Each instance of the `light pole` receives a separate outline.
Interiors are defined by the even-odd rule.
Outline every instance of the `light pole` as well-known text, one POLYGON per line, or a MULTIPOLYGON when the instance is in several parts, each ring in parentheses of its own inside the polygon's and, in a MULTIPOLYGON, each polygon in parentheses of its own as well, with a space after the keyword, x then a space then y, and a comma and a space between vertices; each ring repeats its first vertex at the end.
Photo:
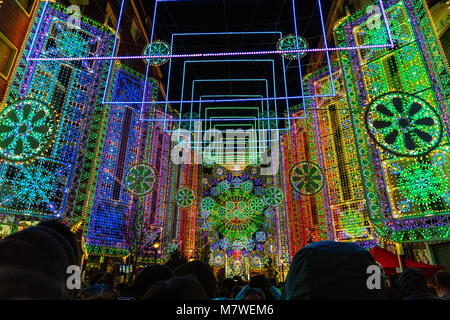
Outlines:
POLYGON ((154 252, 154 264, 156 264, 157 260, 157 251, 160 246, 160 241, 157 237, 157 240, 156 238, 153 244, 154 252))

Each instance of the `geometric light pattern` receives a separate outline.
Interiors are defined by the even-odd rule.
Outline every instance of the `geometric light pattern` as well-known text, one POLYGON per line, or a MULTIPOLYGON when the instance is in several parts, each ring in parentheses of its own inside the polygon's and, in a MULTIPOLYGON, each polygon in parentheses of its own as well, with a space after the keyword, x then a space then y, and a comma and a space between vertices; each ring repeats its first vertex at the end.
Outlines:
POLYGON ((309 196, 317 194, 321 190, 323 186, 323 182, 324 178, 321 168, 317 165, 313 163, 309 162, 301 162, 296 165, 291 169, 290 178, 290 182, 293 188, 300 194, 309 196))
POLYGON ((37 167, 31 167, 29 168, 23 168, 19 175, 16 178, 14 182, 14 191, 18 198, 25 202, 30 203, 34 203, 49 202, 49 201, 55 190, 55 179, 51 173, 44 169, 37 167))
POLYGON ((263 195, 263 199, 266 204, 273 207, 278 206, 282 204, 284 199, 284 194, 280 187, 270 186, 272 187, 267 187, 264 191, 263 195))
POLYGON ((362 213, 354 209, 349 210, 341 213, 340 216, 340 224, 343 230, 350 236, 354 238, 357 238, 368 234, 364 227, 364 218, 362 213))
MULTIPOLYGON (((143 54, 143 56, 152 56, 167 55, 171 55, 171 49, 169 44, 165 42, 160 40, 157 40, 152 42, 151 47, 150 44, 145 47, 143 54)), ((168 62, 170 58, 150 58, 146 60, 143 61, 149 62, 151 66, 160 66, 168 62)))
POLYGON ((18 162, 30 160, 43 153, 50 143, 55 132, 55 115, 53 109, 45 103, 32 99, 24 99, 11 104, 4 109, 0 116, 0 156, 6 160, 14 162, 18 162))
MULTIPOLYGON (((307 41, 303 38, 299 36, 297 37, 294 35, 287 35, 280 39, 277 44, 277 49, 278 51, 301 50, 305 49, 305 50, 309 48, 307 41)), ((282 56, 287 59, 292 60, 297 60, 299 57, 299 53, 281 53, 282 56)), ((300 58, 304 57, 307 53, 308 52, 301 52, 300 54, 300 58)))
POLYGON ((429 103, 418 97, 404 92, 397 92, 383 95, 377 98, 369 107, 366 114, 366 123, 370 134, 375 141, 384 149, 391 153, 402 156, 420 156, 428 153, 436 148, 442 140, 443 128, 438 114, 429 103))
POLYGON ((142 164, 137 164, 130 168, 126 174, 124 183, 128 191, 132 194, 136 196, 144 196, 151 192, 153 189, 155 181, 156 181, 155 172, 152 166, 147 164, 141 163, 142 164))
POLYGON ((176 199, 177 205, 181 208, 187 208, 191 207, 194 203, 196 199, 196 196, 194 190, 190 188, 186 187, 179 189, 176 194, 176 199))
POLYGON ((399 188, 404 195, 410 200, 417 203, 426 204, 432 203, 442 195, 446 189, 446 181, 442 172, 437 168, 430 165, 421 164, 417 164, 407 168, 402 172, 399 183, 399 188))

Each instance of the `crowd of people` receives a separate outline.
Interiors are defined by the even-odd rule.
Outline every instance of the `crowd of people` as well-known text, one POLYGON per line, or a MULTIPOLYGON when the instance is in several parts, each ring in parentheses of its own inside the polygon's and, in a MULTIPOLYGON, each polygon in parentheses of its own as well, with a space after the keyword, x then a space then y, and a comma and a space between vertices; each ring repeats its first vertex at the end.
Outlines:
POLYGON ((419 269, 406 269, 401 275, 392 275, 388 278, 381 272, 379 284, 368 286, 368 280, 371 275, 367 273, 368 267, 378 265, 370 252, 354 244, 325 241, 311 243, 297 252, 290 267, 285 283, 279 283, 274 279, 268 279, 263 275, 255 275, 248 282, 239 277, 228 278, 218 282, 209 264, 201 261, 192 261, 176 265, 148 265, 137 273, 131 283, 124 283, 116 272, 107 272, 99 273, 75 290, 68 285, 67 267, 78 264, 80 260, 80 250, 74 236, 67 227, 57 221, 48 221, 11 235, 0 241, 0 299, 67 299, 90 300, 251 300, 359 300, 450 300, 450 274, 445 271, 438 271, 430 282, 419 269))

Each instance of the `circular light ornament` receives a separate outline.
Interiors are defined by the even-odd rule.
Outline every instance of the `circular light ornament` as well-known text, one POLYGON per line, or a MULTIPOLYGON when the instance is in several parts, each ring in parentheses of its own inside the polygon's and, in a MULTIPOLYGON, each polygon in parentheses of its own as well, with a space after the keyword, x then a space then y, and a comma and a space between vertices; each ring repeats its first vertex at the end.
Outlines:
MULTIPOLYGON (((151 45, 149 44, 146 46, 143 52, 143 56, 160 56, 171 55, 171 49, 170 45, 166 42, 161 40, 155 40, 157 41, 153 41, 151 45)), ((169 58, 165 57, 167 58, 153 58, 145 59, 146 62, 150 63, 150 65, 155 66, 161 66, 168 62, 169 58)))
POLYGON ((277 254, 278 250, 278 246, 271 240, 267 243, 267 253, 272 254, 270 255, 274 255, 277 254))
POLYGON ((323 187, 324 177, 321 169, 318 165, 311 162, 300 162, 294 166, 291 170, 290 175, 290 182, 295 191, 301 194, 301 195, 310 196, 314 195, 321 191, 323 187))
POLYGON ((340 224, 344 232, 350 236, 354 238, 358 238, 363 236, 368 233, 364 227, 364 218, 361 212, 352 209, 340 214, 340 224))
POLYGON ((187 130, 194 129, 193 123, 192 122, 200 118, 199 114, 195 112, 187 112, 182 115, 180 122, 180 127, 183 129, 187 130))
POLYGON ((253 189, 254 185, 252 181, 251 180, 247 180, 242 183, 240 187, 243 193, 246 194, 250 193, 253 189))
POLYGON ((217 253, 219 254, 215 254, 213 258, 213 264, 218 267, 223 266, 224 262, 225 262, 225 258, 223 254, 221 253, 217 253))
POLYGON ((196 196, 194 190, 190 188, 186 187, 185 187, 178 190, 175 197, 177 205, 182 208, 191 208, 194 203, 196 199, 196 196))
MULTIPOLYGON (((309 48, 307 41, 303 38, 299 36, 297 37, 294 35, 287 35, 280 39, 277 44, 277 50, 280 51, 301 50, 305 50, 309 48)), ((299 57, 299 53, 295 52, 290 52, 292 53, 281 53, 282 56, 287 59, 292 60, 297 60, 299 57)), ((308 52, 301 52, 300 54, 300 58, 304 57, 307 53, 308 52)))
POLYGON ((227 213, 227 209, 221 206, 221 208, 220 206, 217 210, 217 214, 219 218, 225 218, 227 213))
POLYGON ((393 92, 381 96, 371 103, 366 112, 366 126, 369 133, 376 143, 382 148, 388 152, 399 156, 416 157, 425 155, 437 148, 442 140, 443 132, 443 128, 439 115, 429 103, 417 96, 402 92, 393 92))
POLYGON ((206 175, 204 176, 202 176, 201 181, 200 180, 202 186, 205 188, 209 188, 212 182, 212 180, 210 176, 206 175))
POLYGON ((140 197, 144 196, 148 194, 153 190, 156 179, 156 175, 154 169, 150 164, 141 163, 133 166, 128 170, 125 176, 124 182, 126 188, 132 195, 140 197))
POLYGON ((210 212, 214 210, 216 204, 214 199, 210 197, 209 197, 202 199, 201 206, 202 210, 206 212, 210 212))
POLYGON ((261 168, 257 166, 251 165, 249 166, 248 166, 246 170, 249 177, 249 178, 254 179, 258 178, 259 177, 261 172, 261 168))
POLYGON ((28 168, 23 168, 19 174, 16 177, 13 185, 16 196, 25 202, 32 204, 45 202, 49 202, 50 198, 53 194, 55 189, 55 181, 54 174, 40 167, 32 167, 28 168))
POLYGON ((433 166, 424 164, 417 164, 407 168, 401 174, 399 182, 399 188, 403 195, 410 200, 416 203, 424 204, 428 204, 438 199, 445 191, 447 187, 446 180, 443 173, 437 168, 433 166))
POLYGON ((32 99, 24 99, 15 102, 4 109, 0 115, 0 157, 8 161, 15 162, 21 162, 31 160, 42 154, 47 149, 51 142, 56 130, 56 123, 55 114, 52 108, 46 104, 40 101, 32 99))
POLYGON ((263 260, 261 256, 257 254, 254 254, 251 258, 251 264, 256 268, 261 268, 263 264, 263 260))
POLYGON ((219 166, 218 166, 213 169, 213 176, 219 180, 224 179, 226 175, 226 171, 223 167, 219 166))
POLYGON ((231 183, 229 181, 225 180, 223 181, 222 181, 218 184, 217 189, 221 194, 227 193, 230 189, 231 187, 231 183))
POLYGON ((227 201, 225 205, 226 210, 229 211, 233 211, 235 209, 235 205, 233 201, 227 201))
POLYGON ((263 199, 265 203, 269 206, 273 207, 278 206, 282 204, 284 199, 284 195, 282 189, 278 187, 274 186, 273 186, 265 188, 263 194, 263 199))
POLYGON ((257 197, 254 197, 249 201, 248 206, 251 211, 255 213, 259 213, 263 211, 264 211, 265 207, 266 207, 264 202, 261 198, 257 197))

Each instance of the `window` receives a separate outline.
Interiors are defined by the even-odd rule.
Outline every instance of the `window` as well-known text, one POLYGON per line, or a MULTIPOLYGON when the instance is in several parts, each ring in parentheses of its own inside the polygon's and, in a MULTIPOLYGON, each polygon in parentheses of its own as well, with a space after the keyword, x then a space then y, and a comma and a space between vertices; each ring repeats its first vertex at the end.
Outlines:
POLYGON ((15 58, 17 53, 17 50, 13 44, 1 33, 0 34, 0 76, 6 79, 8 78, 10 72, 15 58))
POLYGON ((35 1, 36 0, 15 0, 15 1, 28 15, 32 13, 31 12, 33 8, 35 1))
POLYGON ((137 43, 139 38, 140 34, 136 21, 137 20, 133 18, 130 30, 130 32, 135 42, 136 43, 137 43))
POLYGON ((440 38, 444 52, 444 53, 448 61, 450 58, 450 28, 448 28, 440 38))

